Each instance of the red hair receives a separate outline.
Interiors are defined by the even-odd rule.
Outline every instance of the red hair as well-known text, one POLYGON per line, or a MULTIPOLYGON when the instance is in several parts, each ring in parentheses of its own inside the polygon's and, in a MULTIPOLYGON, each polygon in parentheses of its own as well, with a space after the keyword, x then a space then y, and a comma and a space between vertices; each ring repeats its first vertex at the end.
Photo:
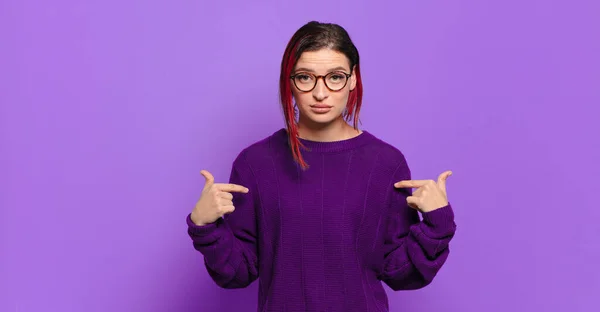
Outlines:
POLYGON ((346 108, 342 116, 347 123, 352 120, 354 129, 358 129, 359 115, 362 102, 363 88, 360 74, 359 57, 358 52, 351 40, 347 32, 339 25, 326 23, 319 23, 313 21, 306 24, 298 30, 290 40, 285 50, 281 64, 280 81, 280 99, 282 107, 288 135, 288 140, 294 160, 304 169, 308 168, 308 165, 303 158, 301 153, 301 149, 307 149, 301 143, 298 136, 298 129, 293 102, 292 85, 291 76, 295 66, 301 54, 306 51, 314 51, 326 48, 332 49, 345 54, 349 61, 351 70, 356 80, 356 85, 354 89, 350 91, 346 108))

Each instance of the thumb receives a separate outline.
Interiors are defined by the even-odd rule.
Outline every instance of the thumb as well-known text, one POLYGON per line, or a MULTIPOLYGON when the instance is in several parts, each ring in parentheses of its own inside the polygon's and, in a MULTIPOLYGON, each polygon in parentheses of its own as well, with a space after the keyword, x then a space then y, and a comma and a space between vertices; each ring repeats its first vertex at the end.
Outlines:
POLYGON ((452 175, 452 171, 446 171, 441 174, 440 174, 438 178, 437 183, 439 187, 445 195, 446 193, 446 179, 450 176, 452 175))
POLYGON ((204 189, 206 189, 210 187, 214 184, 214 178, 212 174, 206 170, 201 170, 201 175, 203 175, 205 179, 205 184, 204 189))

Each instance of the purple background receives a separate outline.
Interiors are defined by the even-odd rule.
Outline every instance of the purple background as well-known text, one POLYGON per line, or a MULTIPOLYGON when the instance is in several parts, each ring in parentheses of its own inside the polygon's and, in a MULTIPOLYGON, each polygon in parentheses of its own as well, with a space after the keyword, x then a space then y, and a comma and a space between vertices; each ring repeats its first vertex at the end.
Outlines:
POLYGON ((280 58, 287 42, 296 29, 311 19, 341 23, 349 31, 361 54, 365 92, 361 126, 404 151, 416 178, 434 178, 447 168, 455 171, 447 185, 459 228, 447 263, 431 286, 414 292, 389 292, 392 311, 600 311, 600 231, 598 202, 600 143, 600 8, 597 1, 315 1, 106 1, 1 1, 0 6, 0 311, 255 311, 257 284, 241 290, 221 290, 210 280, 186 233, 185 216, 191 211, 204 183, 198 171, 207 168, 220 180, 227 180, 232 160, 242 148, 284 126, 277 93, 280 58))

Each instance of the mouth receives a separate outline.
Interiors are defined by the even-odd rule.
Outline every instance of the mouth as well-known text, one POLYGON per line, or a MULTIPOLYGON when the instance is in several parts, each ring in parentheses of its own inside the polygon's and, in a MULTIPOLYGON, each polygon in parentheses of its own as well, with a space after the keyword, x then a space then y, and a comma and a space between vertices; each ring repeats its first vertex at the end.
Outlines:
POLYGON ((314 105, 310 105, 311 110, 316 113, 325 113, 329 112, 332 108, 333 106, 326 105, 322 104, 318 104, 314 105))

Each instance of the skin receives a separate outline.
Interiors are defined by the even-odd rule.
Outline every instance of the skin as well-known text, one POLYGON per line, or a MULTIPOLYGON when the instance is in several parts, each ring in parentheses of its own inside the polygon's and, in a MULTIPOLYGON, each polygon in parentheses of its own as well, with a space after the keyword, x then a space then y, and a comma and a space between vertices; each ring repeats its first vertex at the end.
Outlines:
POLYGON ((205 184, 200 197, 191 214, 191 219, 196 225, 201 226, 209 224, 216 221, 225 214, 232 213, 235 209, 232 201, 233 197, 233 192, 245 193, 249 192, 248 188, 240 185, 227 183, 215 183, 215 180, 212 174, 206 170, 202 170, 201 173, 205 179, 205 184))
POLYGON ((448 200, 446 188, 446 180, 453 173, 450 171, 446 171, 439 175, 437 181, 431 180, 405 180, 394 183, 394 187, 401 188, 414 188, 416 189, 411 196, 407 196, 407 202, 410 207, 425 213, 433 211, 448 205, 448 200))
MULTIPOLYGON (((349 139, 360 135, 363 131, 355 129, 344 120, 342 114, 346 106, 350 92, 356 87, 356 79, 353 74, 344 88, 338 91, 331 91, 325 85, 323 79, 319 79, 314 89, 308 92, 299 91, 292 82, 292 93, 299 111, 298 131, 300 138, 314 141, 327 142, 349 139), (310 107, 316 104, 324 104, 332 107, 328 113, 316 113, 310 107)), ((233 197, 232 193, 248 193, 250 190, 244 186, 226 183, 215 183, 215 179, 211 173, 202 169, 201 174, 205 179, 205 183, 202 193, 191 214, 191 219, 196 225, 201 226, 215 222, 223 215, 234 212, 235 208, 232 201, 233 197)), ((416 188, 413 194, 407 198, 408 205, 424 213, 433 211, 447 205, 446 179, 451 175, 452 171, 447 171, 439 175, 437 182, 432 180, 412 180, 398 181, 393 186, 397 188, 416 188)), ((349 60, 344 54, 330 49, 324 49, 317 51, 304 52, 300 57, 295 67, 294 73, 305 72, 324 76, 336 68, 346 73, 351 73, 349 60)))
MULTIPOLYGON (((346 106, 350 92, 356 87, 356 78, 353 74, 344 88, 338 91, 331 91, 325 85, 323 79, 319 79, 314 89, 308 92, 304 92, 297 89, 292 82, 292 93, 299 111, 298 129, 299 137, 308 140, 326 142, 342 140, 352 138, 363 132, 360 130, 356 130, 343 119, 342 114, 346 106), (310 106, 315 104, 323 104, 332 106, 332 109, 327 113, 316 113, 312 111, 310 106)), ((329 49, 323 49, 316 51, 308 51, 303 53, 298 60, 293 73, 306 72, 318 75, 325 75, 337 68, 346 73, 351 73, 350 63, 347 57, 342 53, 329 49)))

